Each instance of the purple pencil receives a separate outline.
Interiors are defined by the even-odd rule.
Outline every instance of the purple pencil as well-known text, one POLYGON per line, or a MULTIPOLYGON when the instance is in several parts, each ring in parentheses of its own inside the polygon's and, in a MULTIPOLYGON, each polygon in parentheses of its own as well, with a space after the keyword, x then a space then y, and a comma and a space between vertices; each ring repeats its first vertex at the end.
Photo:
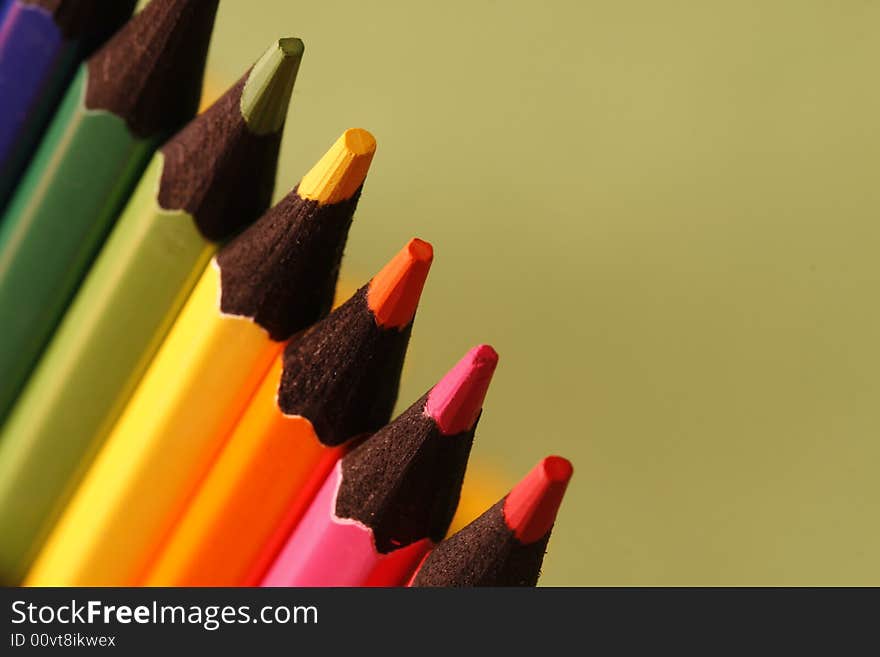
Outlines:
POLYGON ((0 163, 0 211, 5 206, 14 185, 39 140, 42 131, 81 60, 122 25, 132 12, 136 0, 12 0, 5 9, 0 26, 0 163))

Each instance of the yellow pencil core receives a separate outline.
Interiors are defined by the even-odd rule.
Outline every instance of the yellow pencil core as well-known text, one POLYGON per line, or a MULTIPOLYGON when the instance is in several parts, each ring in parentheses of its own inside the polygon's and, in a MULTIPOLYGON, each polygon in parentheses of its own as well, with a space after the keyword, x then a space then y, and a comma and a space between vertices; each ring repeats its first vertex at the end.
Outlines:
POLYGON ((353 128, 345 131, 321 159, 304 177, 298 187, 298 193, 301 198, 318 201, 321 205, 340 202, 351 198, 364 181, 376 149, 376 141, 372 134, 361 128, 353 128))

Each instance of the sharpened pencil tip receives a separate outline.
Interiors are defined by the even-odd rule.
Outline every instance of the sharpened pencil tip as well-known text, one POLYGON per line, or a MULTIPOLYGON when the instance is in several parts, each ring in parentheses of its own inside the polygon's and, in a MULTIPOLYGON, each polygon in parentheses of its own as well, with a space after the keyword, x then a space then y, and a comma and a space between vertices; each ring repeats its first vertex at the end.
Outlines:
POLYGON ((403 328, 411 322, 415 314, 420 298, 433 258, 433 249, 430 243, 414 238, 383 267, 370 282, 367 295, 367 304, 374 315, 379 326, 386 328, 403 328))
POLYGON ((301 57, 304 52, 304 44, 299 38, 289 37, 284 38, 280 38, 277 43, 277 47, 283 52, 285 56, 296 57, 301 57))
POLYGON ((536 542, 547 534, 553 525, 569 481, 573 473, 573 466, 567 459, 557 456, 548 456, 538 463, 510 492, 505 500, 503 512, 506 523, 520 542, 527 545, 536 542))
POLYGON ((366 130, 358 128, 352 128, 345 131, 343 135, 347 149, 354 155, 372 155, 376 147, 376 141, 372 134, 366 130))
POLYGON ((330 204, 348 200, 354 195, 364 182, 376 149, 376 140, 369 131, 359 128, 352 128, 345 131, 311 170, 303 178, 297 188, 297 192, 301 198, 317 201, 321 204, 330 204))
POLYGON ((444 435, 454 435, 472 428, 478 417, 498 362, 498 354, 491 346, 483 344, 472 348, 429 392, 425 413, 433 418, 444 435))
POLYGON ((272 44, 251 69, 241 94, 241 113, 251 132, 260 135, 269 134, 280 130, 285 121, 292 92, 304 50, 303 42, 296 38, 282 38, 272 44))

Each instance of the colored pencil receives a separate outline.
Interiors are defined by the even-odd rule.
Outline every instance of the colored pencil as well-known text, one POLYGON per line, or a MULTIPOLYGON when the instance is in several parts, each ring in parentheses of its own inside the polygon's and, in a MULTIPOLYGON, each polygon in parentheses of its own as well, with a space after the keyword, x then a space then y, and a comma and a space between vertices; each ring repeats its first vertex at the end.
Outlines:
POLYGON ((290 345, 282 370, 281 358, 264 382, 163 549, 145 581, 150 585, 242 585, 279 526, 288 528, 307 505, 315 489, 343 450, 336 446, 353 436, 374 430, 390 417, 405 349, 419 297, 431 263, 432 249, 427 243, 414 239, 372 279, 368 286, 316 327, 290 345), (222 552, 213 548, 223 544, 222 552))
POLYGON ((157 145, 192 117, 197 109, 203 69, 217 0, 153 0, 79 69, 0 222, 0 373, 0 424, 6 416, 53 333, 112 224, 157 145))
POLYGON ((412 579, 411 586, 458 587, 491 586, 536 586, 547 545, 557 513, 573 470, 570 462, 558 456, 551 456, 544 459, 504 498, 478 518, 455 534, 438 545, 426 558, 412 579))
POLYGON ((271 199, 282 127, 303 47, 299 39, 283 39, 272 45, 254 67, 207 111, 195 119, 157 152, 0 435, 0 536, 0 578, 16 581, 23 576, 58 513, 113 425, 220 240, 230 236, 265 212, 271 199))
POLYGON ((289 195, 222 250, 207 268, 137 390, 47 542, 26 582, 35 585, 95 585, 132 583, 143 570, 241 414, 263 376, 290 336, 316 321, 330 310, 344 244, 375 147, 375 139, 365 130, 348 130, 289 195))
POLYGON ((40 134, 81 60, 118 29, 129 18, 136 0, 13 0, 7 18, 0 27, 0 109, 0 211, 4 207, 13 186, 39 138, 40 134))
MULTIPOLYGON (((320 586, 403 585, 407 580, 378 582, 373 573, 387 561, 400 558, 400 549, 426 539, 436 543, 444 538, 457 506, 465 470, 481 408, 497 362, 497 353, 486 344, 470 350, 439 383, 401 415, 344 456, 331 472, 264 579, 263 586, 320 586)), ((405 557, 411 562, 419 556, 408 552, 405 557)))

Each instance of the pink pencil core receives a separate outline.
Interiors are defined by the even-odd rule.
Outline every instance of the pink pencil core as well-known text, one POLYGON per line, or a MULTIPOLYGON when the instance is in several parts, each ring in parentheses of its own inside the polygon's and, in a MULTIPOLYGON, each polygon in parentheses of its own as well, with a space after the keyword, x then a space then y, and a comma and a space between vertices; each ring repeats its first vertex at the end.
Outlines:
POLYGON ((444 435, 454 435, 470 429, 475 423, 480 411, 498 361, 498 355, 490 345, 480 345, 471 349, 430 391, 424 412, 433 418, 444 435))
POLYGON ((511 490, 506 499, 503 510, 505 521, 516 537, 523 544, 533 543, 543 537, 552 527, 573 471, 572 463, 560 456, 548 456, 540 462, 511 490))

